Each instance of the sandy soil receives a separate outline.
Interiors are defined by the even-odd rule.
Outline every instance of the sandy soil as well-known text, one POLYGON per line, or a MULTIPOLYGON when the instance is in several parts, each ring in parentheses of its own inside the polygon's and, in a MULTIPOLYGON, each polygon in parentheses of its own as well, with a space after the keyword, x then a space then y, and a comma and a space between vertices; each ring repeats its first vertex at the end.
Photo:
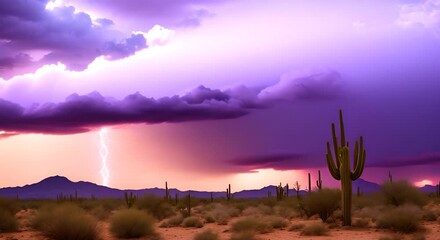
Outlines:
MULTIPOLYGON (((383 236, 390 235, 392 232, 374 228, 335 228, 330 230, 329 236, 300 236, 299 231, 289 231, 286 229, 276 230, 273 232, 265 234, 259 234, 258 237, 263 240, 288 239, 296 239, 313 240, 317 239, 322 240, 332 239, 351 240, 376 240, 383 236)), ((220 234, 220 239, 225 240, 229 239, 231 235, 229 231, 229 226, 225 225, 218 225, 214 223, 210 223, 199 229, 178 227, 168 228, 157 228, 157 230, 165 240, 192 240, 196 233, 208 228, 212 229, 220 234)), ((22 211, 17 214, 20 221, 20 232, 12 233, 0 233, 0 240, 48 240, 38 232, 31 229, 27 226, 26 219, 30 212, 22 211)), ((425 236, 427 240, 440 240, 440 222, 426 222, 422 225, 427 229, 425 236)), ((109 222, 101 222, 99 226, 103 240, 117 240, 109 232, 109 222)), ((294 219, 291 223, 300 223, 309 224, 315 222, 319 222, 319 220, 300 220, 294 219)), ((406 239, 411 240, 413 235, 410 234, 406 235, 402 235, 402 239, 406 239)), ((147 240, 147 238, 141 238, 141 240, 147 240)))

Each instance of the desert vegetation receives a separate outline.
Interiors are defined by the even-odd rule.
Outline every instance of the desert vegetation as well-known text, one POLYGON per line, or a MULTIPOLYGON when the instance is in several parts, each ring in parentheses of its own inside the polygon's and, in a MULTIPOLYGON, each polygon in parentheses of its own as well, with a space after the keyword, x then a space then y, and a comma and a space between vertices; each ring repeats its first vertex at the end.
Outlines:
POLYGON ((270 196, 262 198, 248 199, 233 198, 228 200, 226 196, 212 200, 192 197, 189 203, 185 196, 178 200, 151 195, 138 197, 129 206, 123 196, 119 199, 89 199, 25 200, 0 198, 0 230, 2 234, 19 234, 24 231, 35 232, 48 239, 101 239, 109 235, 111 239, 130 238, 164 239, 174 231, 191 232, 190 236, 180 239, 265 239, 265 236, 275 236, 282 233, 286 236, 298 237, 305 236, 328 236, 337 238, 338 234, 356 231, 372 234, 368 229, 375 229, 376 239, 393 239, 397 236, 407 236, 411 239, 430 239, 426 237, 440 230, 440 202, 437 196, 424 193, 405 181, 384 182, 380 192, 353 196, 352 211, 352 222, 350 228, 344 227, 341 199, 342 192, 338 189, 322 188, 298 196, 270 196))

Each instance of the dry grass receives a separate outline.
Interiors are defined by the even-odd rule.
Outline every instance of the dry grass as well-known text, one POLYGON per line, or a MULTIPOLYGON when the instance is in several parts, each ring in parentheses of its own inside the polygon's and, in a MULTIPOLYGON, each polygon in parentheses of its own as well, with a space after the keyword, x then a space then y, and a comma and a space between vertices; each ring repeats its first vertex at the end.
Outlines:
POLYGON ((99 239, 99 234, 97 222, 94 218, 87 214, 80 208, 72 204, 63 204, 55 206, 49 206, 39 210, 34 218, 32 219, 31 224, 34 228, 41 231, 48 238, 56 240, 92 240, 99 239))
POLYGON ((396 208, 390 209, 383 213, 376 223, 377 227, 382 228, 386 228, 395 231, 400 232, 409 233, 421 230, 420 220, 421 210, 417 206, 411 205, 403 205, 405 206, 400 206, 396 208))
POLYGON ((266 233, 271 232, 273 231, 273 227, 267 222, 261 220, 261 219, 253 217, 247 217, 240 219, 235 222, 231 225, 231 231, 235 232, 236 233, 245 232, 266 233))
POLYGON ((0 233, 3 232, 13 232, 18 231, 18 224, 17 220, 13 214, 8 211, 4 210, 5 209, 0 209, 0 233))
POLYGON ((219 235, 218 233, 211 229, 206 229, 202 231, 195 234, 194 239, 195 240, 217 240, 219 239, 219 235))
POLYGON ((185 218, 182 223, 182 226, 187 227, 192 227, 199 228, 203 227, 204 224, 203 223, 200 219, 200 218, 195 216, 191 216, 186 218, 185 218))
POLYGON ((167 219, 163 220, 159 226, 162 227, 166 228, 171 227, 176 227, 181 225, 184 219, 182 215, 180 214, 177 215, 172 217, 171 217, 167 219))
POLYGON ((306 236, 325 236, 327 235, 329 231, 326 225, 322 223, 312 223, 314 224, 310 224, 304 227, 301 233, 301 235, 306 236))
POLYGON ((119 210, 110 220, 110 230, 116 237, 121 238, 137 238, 147 236, 153 238, 159 238, 154 228, 154 221, 153 217, 146 213, 140 210, 134 209, 119 210))

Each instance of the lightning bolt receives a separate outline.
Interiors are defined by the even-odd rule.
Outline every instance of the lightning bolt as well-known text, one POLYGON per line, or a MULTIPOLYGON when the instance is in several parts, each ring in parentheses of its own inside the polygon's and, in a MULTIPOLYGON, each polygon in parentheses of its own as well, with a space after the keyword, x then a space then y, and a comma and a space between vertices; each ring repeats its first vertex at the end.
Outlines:
POLYGON ((104 186, 108 186, 109 180, 109 170, 107 166, 107 159, 109 151, 105 141, 105 135, 108 131, 107 128, 101 128, 100 133, 99 131, 100 141, 100 154, 102 163, 102 167, 100 172, 102 177, 102 183, 104 186))

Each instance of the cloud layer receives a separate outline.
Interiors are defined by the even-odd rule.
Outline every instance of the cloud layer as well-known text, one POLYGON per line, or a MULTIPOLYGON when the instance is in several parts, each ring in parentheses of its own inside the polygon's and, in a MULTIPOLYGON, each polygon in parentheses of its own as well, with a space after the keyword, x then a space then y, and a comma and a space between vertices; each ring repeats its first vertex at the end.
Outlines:
POLYGON ((204 120, 227 119, 237 118, 248 114, 252 109, 268 107, 275 102, 289 99, 294 100, 304 98, 308 100, 323 100, 322 95, 334 95, 342 90, 334 87, 334 83, 342 81, 340 75, 330 71, 319 74, 312 74, 290 79, 288 85, 284 79, 281 86, 276 85, 268 87, 260 91, 253 91, 243 86, 223 91, 200 86, 182 96, 175 96, 156 99, 143 96, 139 93, 131 94, 120 100, 104 97, 97 92, 84 95, 72 94, 64 102, 56 103, 35 104, 27 109, 17 104, 0 98, 0 130, 6 132, 29 133, 68 134, 85 132, 97 127, 110 125, 142 123, 152 124, 166 122, 178 122, 204 120), (298 85, 293 83, 301 81, 301 90, 304 86, 311 93, 304 96, 301 91, 297 91, 298 85), (285 88, 281 91, 266 91, 274 87, 285 88), (318 85, 315 78, 316 75, 320 76, 318 85), (263 91, 265 98, 260 96, 263 91))
POLYGON ((62 6, 50 10, 46 9, 47 0, 5 0, 0 2, 0 77, 9 78, 17 74, 30 72, 46 64, 61 62, 66 65, 69 70, 84 70, 97 56, 104 56, 110 59, 120 59, 131 55, 137 51, 147 47, 145 38, 143 34, 133 34, 127 37, 121 33, 110 28, 114 21, 107 19, 92 19, 90 15, 84 12, 77 12, 73 6, 62 6))

